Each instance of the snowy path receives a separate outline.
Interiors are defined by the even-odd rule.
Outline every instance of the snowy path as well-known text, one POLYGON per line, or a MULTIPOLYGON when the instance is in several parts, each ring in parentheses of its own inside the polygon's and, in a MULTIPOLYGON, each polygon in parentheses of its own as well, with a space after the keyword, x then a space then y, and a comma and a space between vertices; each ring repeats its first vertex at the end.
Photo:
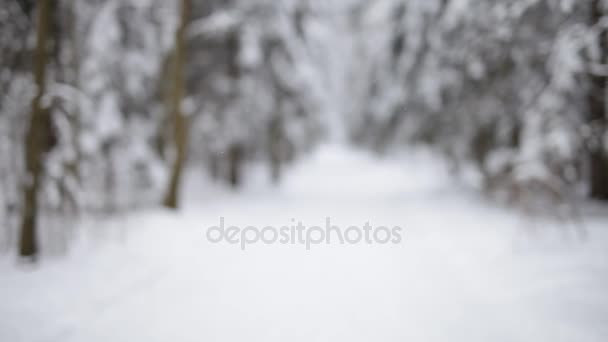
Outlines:
MULTIPOLYGON (((0 260, 0 341, 14 342, 177 341, 351 341, 459 341, 602 342, 608 339, 608 235, 600 221, 588 223, 592 235, 589 241, 581 244, 566 229, 550 229, 533 239, 519 216, 487 205, 473 194, 455 188, 440 171, 440 167, 424 155, 414 155, 403 161, 380 161, 364 155, 328 146, 293 171, 282 188, 273 191, 263 186, 253 187, 238 196, 218 191, 201 195, 180 214, 157 212, 136 214, 124 221, 105 224, 116 231, 129 227, 126 243, 98 245, 93 253, 84 251, 99 243, 82 244, 67 260, 55 260, 34 271, 17 271, 10 260, 0 260), (310 252, 297 245, 255 245, 242 252, 238 246, 206 242, 204 229, 218 223, 222 215, 228 225, 285 225, 295 219, 310 225, 323 225, 326 217, 342 227, 362 224, 404 226, 404 241, 398 245, 314 246, 310 252)), ((189 190, 196 195, 194 183, 189 190)))

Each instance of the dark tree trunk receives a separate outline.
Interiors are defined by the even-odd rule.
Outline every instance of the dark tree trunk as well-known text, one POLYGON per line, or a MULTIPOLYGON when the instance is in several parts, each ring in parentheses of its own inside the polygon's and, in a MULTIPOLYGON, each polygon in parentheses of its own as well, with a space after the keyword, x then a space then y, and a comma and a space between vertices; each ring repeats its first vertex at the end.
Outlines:
MULTIPOLYGON (((591 87, 588 97, 589 106, 588 123, 592 127, 593 135, 592 140, 589 145, 590 150, 589 155, 589 168, 590 196, 595 199, 608 200, 608 155, 604 140, 608 128, 606 95, 608 78, 602 75, 591 74, 591 87)), ((598 50, 599 54, 598 58, 595 62, 605 65, 608 61, 608 34, 605 29, 598 35, 598 50)), ((598 23, 604 18, 605 10, 601 0, 594 0, 592 4, 591 13, 592 26, 598 23)))
MULTIPOLYGON (((284 149, 283 132, 283 127, 281 115, 282 114, 278 113, 277 117, 271 120, 269 129, 270 133, 268 150, 269 148, 270 160, 271 174, 272 180, 275 184, 279 183, 281 179, 282 167, 283 160, 284 158, 283 153, 284 149)), ((280 112, 280 105, 279 110, 280 112)))
POLYGON ((51 0, 39 0, 37 6, 37 30, 36 34, 37 40, 34 57, 34 78, 37 88, 37 93, 32 102, 32 110, 25 139, 25 153, 26 179, 23 189, 23 207, 20 231, 19 252, 20 256, 33 259, 37 257, 39 250, 37 240, 37 219, 39 214, 38 195, 43 174, 43 162, 45 151, 49 148, 48 144, 51 137, 51 125, 50 110, 44 108, 42 102, 46 89, 46 74, 48 58, 48 41, 51 12, 51 0))
POLYGON ((184 78, 185 50, 185 32, 187 25, 190 12, 190 0, 182 0, 181 5, 181 21, 176 33, 176 39, 173 60, 173 80, 170 104, 170 115, 172 120, 174 145, 176 153, 175 160, 172 169, 168 187, 164 202, 165 207, 173 209, 177 209, 179 205, 179 194, 187 152, 188 130, 187 118, 183 114, 181 104, 185 91, 184 78))
POLYGON ((242 182, 241 171, 243 161, 245 155, 243 146, 239 144, 234 144, 229 148, 228 155, 229 168, 228 180, 230 184, 234 189, 240 186, 242 182))

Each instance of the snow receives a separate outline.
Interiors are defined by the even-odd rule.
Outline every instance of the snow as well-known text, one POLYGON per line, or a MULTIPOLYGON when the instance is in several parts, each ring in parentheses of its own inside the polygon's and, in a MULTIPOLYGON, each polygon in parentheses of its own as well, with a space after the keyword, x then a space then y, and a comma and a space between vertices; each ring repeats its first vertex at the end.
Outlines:
POLYGON ((213 186, 191 175, 187 206, 182 212, 144 211, 103 222, 88 223, 68 257, 48 259, 33 270, 15 266, 14 260, 0 259, 0 341, 263 341, 545 341, 602 342, 608 339, 608 238, 606 219, 589 215, 586 224, 590 236, 582 242, 573 228, 548 219, 530 219, 486 202, 473 192, 458 186, 445 174, 443 165, 423 151, 412 151, 402 156, 385 160, 338 146, 327 145, 292 168, 282 187, 273 188, 257 176, 243 192, 233 193, 213 186), (322 225, 329 216, 336 225, 402 225, 404 241, 396 245, 316 245, 309 251, 299 245, 251 245, 244 251, 235 245, 207 243, 205 236, 206 228, 218 224, 220 216, 233 225, 283 225, 296 218, 310 225, 322 225))

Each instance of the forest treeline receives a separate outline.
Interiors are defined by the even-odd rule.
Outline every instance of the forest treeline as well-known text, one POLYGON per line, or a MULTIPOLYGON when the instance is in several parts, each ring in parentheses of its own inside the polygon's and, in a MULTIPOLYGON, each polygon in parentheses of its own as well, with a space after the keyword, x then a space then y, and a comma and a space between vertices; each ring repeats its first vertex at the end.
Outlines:
POLYGON ((217 181, 238 189, 246 180, 247 166, 254 162, 266 164, 270 178, 279 182, 288 165, 331 134, 356 144, 383 153, 423 143, 444 156, 455 174, 472 174, 488 195, 503 194, 512 202, 526 196, 608 200, 608 124, 607 120, 608 35, 608 2, 601 0, 348 0, 332 1, 310 0, 0 0, 0 191, 1 247, 33 260, 45 246, 53 246, 70 234, 69 224, 80 215, 109 215, 157 205, 178 209, 185 170, 197 167, 217 181))

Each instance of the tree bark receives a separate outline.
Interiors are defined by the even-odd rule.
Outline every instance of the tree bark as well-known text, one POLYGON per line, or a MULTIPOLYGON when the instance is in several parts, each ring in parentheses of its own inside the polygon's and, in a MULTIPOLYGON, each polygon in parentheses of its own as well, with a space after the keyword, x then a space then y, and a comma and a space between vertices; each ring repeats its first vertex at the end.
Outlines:
POLYGON ((283 158, 284 160, 283 131, 282 115, 280 112, 281 108, 280 103, 277 108, 277 116, 271 120, 269 130, 269 146, 268 146, 270 157, 271 174, 272 180, 276 185, 281 181, 282 169, 283 158))
POLYGON ((46 89, 46 76, 48 57, 48 41, 51 12, 51 0, 39 0, 37 7, 37 40, 34 57, 34 78, 37 88, 37 92, 32 102, 32 110, 29 125, 25 139, 25 153, 26 179, 23 189, 23 207, 20 231, 19 254, 23 257, 35 259, 39 252, 37 237, 38 199, 38 195, 42 178, 45 146, 49 142, 51 121, 49 109, 43 107, 43 99, 46 89))
POLYGON ((228 175, 228 179, 231 186, 236 189, 241 185, 242 181, 241 172, 242 164, 244 159, 245 153, 243 146, 238 143, 234 143, 228 150, 228 160, 229 164, 228 175))
POLYGON ((187 120, 182 111, 181 104, 184 94, 185 36, 185 32, 188 22, 191 4, 191 0, 181 0, 180 23, 176 32, 174 53, 173 57, 172 88, 170 103, 170 120, 172 120, 174 145, 176 153, 167 190, 164 201, 164 206, 171 209, 177 209, 179 205, 179 195, 184 165, 186 160, 188 144, 188 133, 187 120))
MULTIPOLYGON (((593 135, 589 155, 589 172, 590 196, 595 199, 608 200, 608 154, 604 137, 608 133, 607 104, 606 99, 608 83, 608 78, 602 75, 592 74, 591 75, 591 87, 588 97, 589 106, 588 123, 592 127, 593 135)), ((601 32, 598 36, 598 45, 599 59, 597 62, 603 65, 608 64, 608 34, 603 27, 601 32)), ((605 10, 601 0, 594 0, 592 4, 591 13, 592 25, 596 25, 605 16, 605 10)))

